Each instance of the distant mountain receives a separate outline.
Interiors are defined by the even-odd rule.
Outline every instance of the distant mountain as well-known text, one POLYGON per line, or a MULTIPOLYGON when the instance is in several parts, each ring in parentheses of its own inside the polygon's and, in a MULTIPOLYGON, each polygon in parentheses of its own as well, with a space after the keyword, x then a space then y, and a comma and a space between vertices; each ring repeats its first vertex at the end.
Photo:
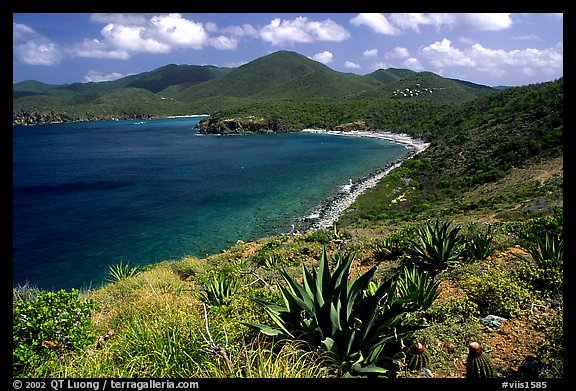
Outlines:
POLYGON ((155 116, 207 112, 255 104, 259 102, 306 101, 332 101, 399 99, 409 98, 446 103, 460 103, 496 91, 490 87, 459 80, 447 79, 429 72, 416 72, 404 69, 381 69, 366 75, 338 72, 325 65, 292 51, 278 51, 235 68, 222 68, 214 66, 182 65, 170 64, 151 71, 125 77, 113 81, 51 85, 32 80, 13 84, 13 112, 15 116, 27 113, 65 112, 73 118, 84 118, 87 112, 92 116, 155 116))

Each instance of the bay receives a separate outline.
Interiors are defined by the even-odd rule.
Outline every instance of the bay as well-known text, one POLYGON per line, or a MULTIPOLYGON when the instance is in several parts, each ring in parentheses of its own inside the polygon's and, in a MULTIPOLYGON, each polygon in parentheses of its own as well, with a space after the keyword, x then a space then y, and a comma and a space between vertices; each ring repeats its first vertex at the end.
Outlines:
POLYGON ((108 277, 109 267, 123 262, 141 266, 162 261, 216 253, 236 243, 287 232, 320 204, 331 197, 349 182, 365 176, 406 154, 406 147, 383 140, 309 133, 264 134, 245 136, 199 136, 193 128, 202 117, 181 117, 140 121, 106 121, 26 126, 13 126, 13 285, 28 284, 49 290, 98 287, 108 277))

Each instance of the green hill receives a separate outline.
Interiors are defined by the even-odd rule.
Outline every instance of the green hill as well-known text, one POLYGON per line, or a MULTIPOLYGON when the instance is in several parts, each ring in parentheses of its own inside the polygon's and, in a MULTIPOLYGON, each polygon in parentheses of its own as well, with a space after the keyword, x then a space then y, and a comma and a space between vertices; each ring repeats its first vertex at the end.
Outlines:
MULTIPOLYGON (((338 110, 335 103, 346 106, 353 100, 356 107, 366 107, 382 101, 404 98, 451 104, 459 103, 496 91, 488 87, 462 81, 446 79, 428 72, 417 72, 401 69, 380 70, 364 76, 334 71, 327 66, 292 51, 278 51, 235 68, 221 68, 213 66, 179 65, 170 64, 152 71, 105 82, 75 83, 63 85, 50 85, 34 81, 27 81, 13 84, 13 109, 14 123, 25 123, 31 117, 49 119, 48 113, 62 114, 80 120, 89 118, 84 114, 88 110, 90 119, 130 116, 163 116, 196 113, 212 113, 223 110, 240 110, 257 105, 269 105, 273 102, 306 102, 313 105, 329 101, 333 109, 338 110), (419 94, 400 96, 396 91, 421 89, 419 94), (158 100, 147 96, 151 93, 157 95, 158 100)), ((286 128, 298 124, 286 123, 286 128)), ((353 108, 352 115, 360 116, 353 108)))

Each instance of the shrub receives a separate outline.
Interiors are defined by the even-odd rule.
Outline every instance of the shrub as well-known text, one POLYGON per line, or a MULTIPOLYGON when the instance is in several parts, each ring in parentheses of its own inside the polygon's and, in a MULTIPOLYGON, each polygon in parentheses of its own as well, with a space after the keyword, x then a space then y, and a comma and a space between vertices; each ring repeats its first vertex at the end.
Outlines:
POLYGON ((391 278, 374 290, 368 291, 371 280, 376 270, 376 266, 355 279, 350 280, 350 268, 355 257, 353 253, 335 253, 334 258, 334 271, 330 273, 328 257, 324 249, 318 268, 310 272, 303 266, 303 281, 301 285, 284 270, 280 272, 287 286, 279 286, 284 300, 284 306, 260 300, 255 301, 263 306, 276 324, 277 328, 255 323, 245 323, 268 335, 294 340, 302 339, 315 348, 320 348, 329 352, 339 364, 343 374, 383 374, 395 377, 401 355, 401 339, 424 327, 424 323, 407 318, 409 314, 429 307, 438 294, 438 286, 430 281, 428 273, 406 269, 396 278, 391 278))
POLYGON ((63 359, 65 355, 72 352, 81 351, 91 342, 95 342, 95 338, 92 334, 90 313, 97 307, 91 300, 79 301, 79 291, 74 289, 69 292, 62 290, 57 292, 47 291, 39 291, 35 299, 24 301, 18 301, 13 307, 13 354, 14 376, 29 374, 33 376, 42 377, 44 367, 50 359, 55 358, 63 359))
POLYGON ((485 316, 490 314, 505 317, 510 317, 515 315, 528 306, 533 302, 533 294, 529 289, 527 284, 516 277, 513 273, 508 271, 501 267, 495 267, 487 270, 479 276, 464 275, 460 281, 460 285, 472 301, 477 304, 481 316, 485 316))
POLYGON ((478 305, 472 301, 470 299, 467 295, 464 296, 450 297, 446 300, 434 302, 427 312, 434 321, 442 323, 447 321, 454 322, 462 322, 474 317, 479 317, 479 312, 478 305))

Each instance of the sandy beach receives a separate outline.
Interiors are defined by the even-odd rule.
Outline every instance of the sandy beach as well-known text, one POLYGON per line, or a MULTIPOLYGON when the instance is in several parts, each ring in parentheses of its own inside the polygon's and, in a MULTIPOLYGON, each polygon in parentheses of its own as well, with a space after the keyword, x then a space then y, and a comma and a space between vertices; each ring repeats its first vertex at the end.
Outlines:
POLYGON ((331 227, 339 218, 344 211, 351 206, 358 197, 367 190, 377 185, 382 178, 395 168, 400 166, 402 162, 424 151, 430 144, 421 140, 415 139, 405 134, 399 134, 387 132, 353 131, 346 132, 317 129, 305 129, 301 132, 317 133, 351 137, 364 137, 375 138, 385 140, 405 146, 408 152, 401 158, 389 163, 384 167, 369 176, 356 181, 347 186, 343 186, 341 190, 331 198, 317 207, 307 216, 301 219, 298 225, 300 229, 319 229, 331 227))

